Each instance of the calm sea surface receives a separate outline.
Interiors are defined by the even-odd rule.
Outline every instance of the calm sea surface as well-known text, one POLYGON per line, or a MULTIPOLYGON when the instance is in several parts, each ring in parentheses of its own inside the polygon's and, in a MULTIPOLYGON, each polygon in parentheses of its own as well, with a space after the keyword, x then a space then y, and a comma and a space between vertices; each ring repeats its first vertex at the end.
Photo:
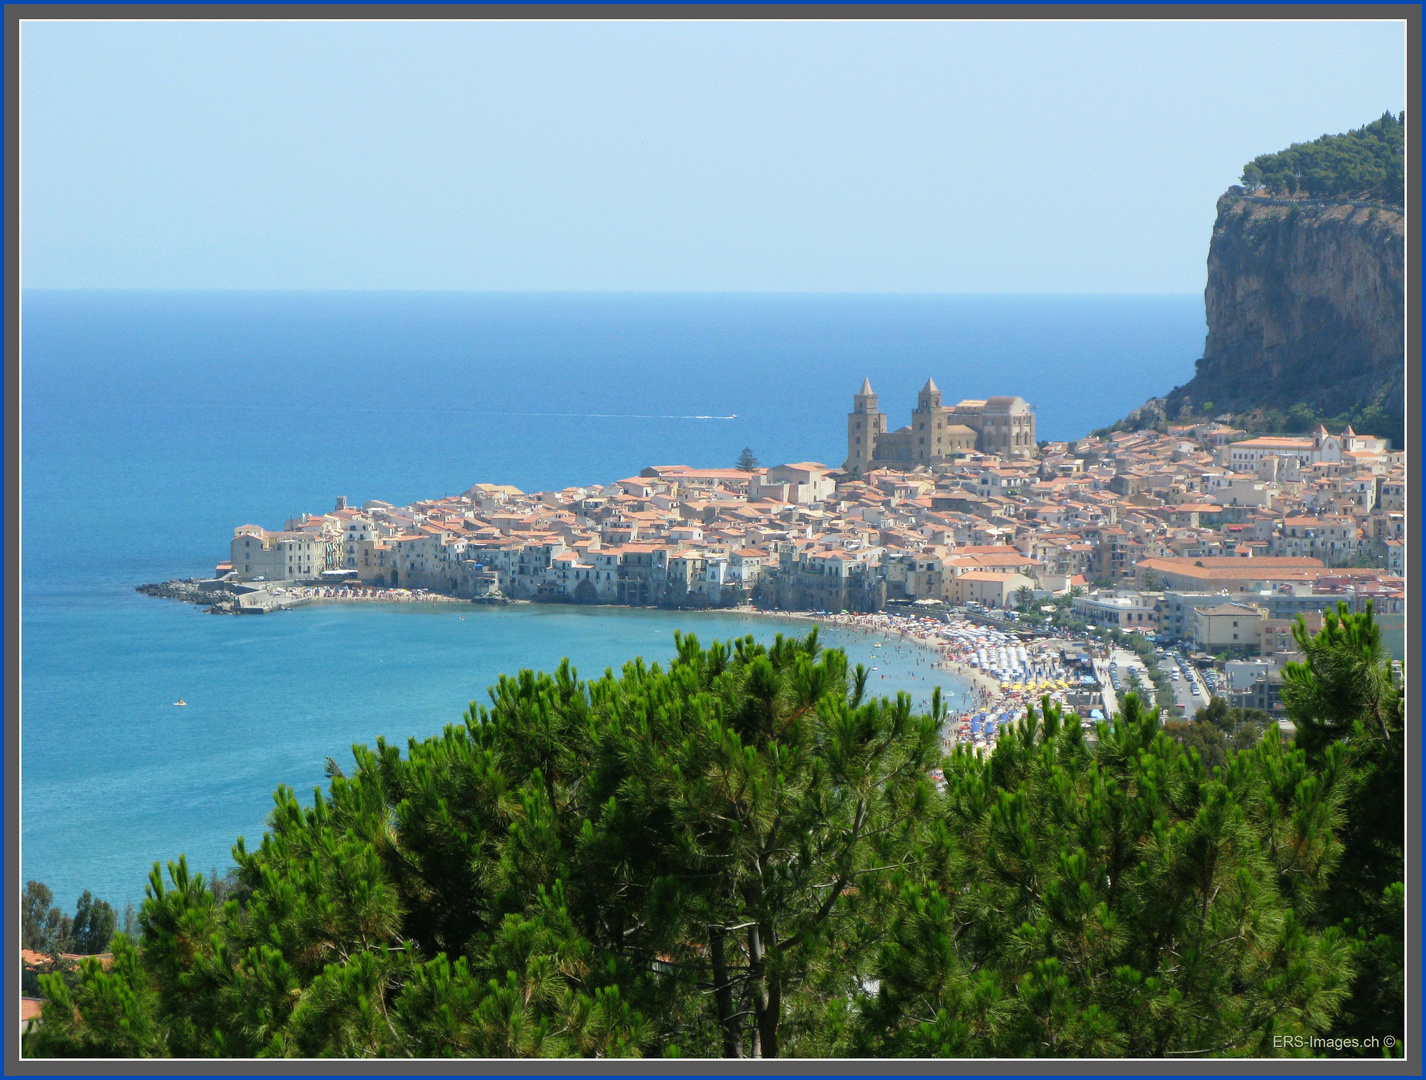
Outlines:
MULTIPOLYGON (((503 672, 552 667, 565 655, 587 676, 637 655, 666 661, 677 628, 707 639, 804 629, 783 621, 610 609, 321 606, 256 619, 208 616, 197 607, 135 595, 137 583, 210 573, 238 523, 276 528, 297 512, 329 510, 336 496, 397 502, 463 491, 476 481, 508 482, 528 490, 613 481, 653 464, 728 465, 746 445, 766 464, 809 459, 840 464, 851 394, 869 376, 894 427, 906 422, 917 388, 932 375, 949 400, 1018 392, 1036 405, 1041 439, 1079 436, 1189 378, 1205 337, 1201 297, 666 296, 251 293, 27 292, 22 313, 22 873, 47 882, 67 909, 84 887, 117 904, 140 899, 150 863, 186 853, 196 867, 226 866, 235 836, 256 842, 277 784, 310 796, 328 755, 345 764, 351 743, 436 734, 503 672)), ((879 670, 873 688, 927 698, 933 681, 916 654, 845 633, 826 638, 879 670)))

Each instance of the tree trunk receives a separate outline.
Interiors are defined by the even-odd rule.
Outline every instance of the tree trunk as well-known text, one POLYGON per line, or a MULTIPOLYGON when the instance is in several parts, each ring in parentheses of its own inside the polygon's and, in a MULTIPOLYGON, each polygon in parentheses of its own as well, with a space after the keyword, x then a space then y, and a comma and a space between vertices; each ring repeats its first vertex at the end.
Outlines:
POLYGON ((734 999, 729 980, 725 952, 725 933, 722 928, 710 929, 710 949, 717 1010, 723 1037, 723 1057, 738 1058, 743 1057, 742 1042, 742 1021, 734 1016, 734 999))
POLYGON ((780 1055, 778 1032, 780 1021, 782 988, 780 978, 774 976, 766 979, 766 1003, 760 1022, 761 1045, 764 1057, 775 1058, 780 1055))
POLYGON ((766 971, 766 954, 758 926, 749 927, 748 940, 750 960, 750 973, 754 996, 755 1022, 753 1031, 754 1047, 753 1057, 778 1057, 777 1031, 780 1018, 781 990, 779 984, 770 986, 766 971))

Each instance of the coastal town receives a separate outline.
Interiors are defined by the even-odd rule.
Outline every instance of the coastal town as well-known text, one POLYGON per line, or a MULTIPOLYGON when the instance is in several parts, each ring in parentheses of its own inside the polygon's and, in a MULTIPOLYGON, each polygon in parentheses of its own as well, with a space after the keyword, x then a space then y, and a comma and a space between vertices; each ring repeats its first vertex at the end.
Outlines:
MULTIPOLYGON (((954 614, 1021 634, 1114 627, 1230 665, 1241 703, 1273 708, 1282 663, 1295 657, 1292 625, 1300 614, 1316 627, 1327 609, 1372 607, 1386 625, 1400 624, 1404 605, 1404 454, 1375 436, 1321 429, 1298 436, 1254 437, 1217 419, 1038 443, 1033 409, 1019 396, 943 404, 935 381, 927 380, 906 426, 891 430, 868 380, 855 395, 847 421, 847 457, 839 468, 808 461, 734 469, 655 464, 611 483, 536 492, 480 481, 461 494, 398 506, 377 500, 300 515, 278 530, 242 524, 212 579, 196 586, 235 598, 220 610, 261 612, 319 599, 458 599, 837 613, 853 618, 890 613, 945 623, 954 614)), ((1030 679, 1010 672, 1005 688, 1030 679)))
POLYGON ((719 12, 720 18, 392 15, 324 31, 321 19, 42 18, 18 5, 13 126, 27 133, 10 383, 17 416, 9 861, 19 1013, 9 1073, 104 1072, 120 1060, 353 1060, 590 1062, 740 1059, 760 1073, 822 1062, 1160 1060, 1200 1073, 1209 1061, 1402 1059, 1418 1048, 1419 970, 1406 963, 1416 892, 1404 855, 1419 846, 1407 652, 1407 467, 1420 435, 1408 399, 1406 102, 1419 94, 1410 18, 1392 9, 1191 20, 1018 11, 1008 20, 719 12), (95 559, 74 511, 104 514, 105 550, 95 559))

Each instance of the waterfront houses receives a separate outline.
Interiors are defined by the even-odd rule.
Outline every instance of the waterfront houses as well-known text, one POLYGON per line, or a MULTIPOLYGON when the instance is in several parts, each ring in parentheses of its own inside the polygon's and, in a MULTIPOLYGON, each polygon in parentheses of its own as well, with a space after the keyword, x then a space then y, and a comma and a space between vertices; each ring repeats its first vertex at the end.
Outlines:
POLYGON ((1073 614, 1082 621, 1252 652, 1260 646, 1258 625, 1346 603, 1396 614, 1404 604, 1404 456, 1375 437, 1321 430, 1305 438, 1256 438, 1213 421, 1025 446, 1034 424, 1021 398, 1002 397, 946 408, 929 380, 902 440, 915 449, 905 458, 865 439, 885 426, 868 385, 856 395, 842 467, 806 460, 747 471, 658 464, 619 480, 533 493, 494 483, 475 483, 462 494, 397 506, 377 500, 294 518, 275 532, 250 524, 235 529, 222 573, 239 582, 350 582, 474 597, 692 608, 749 604, 792 610, 871 612, 923 601, 996 610, 1044 603, 1074 591, 1073 614), (1242 603, 1261 610, 1234 632, 1212 609, 1242 603))

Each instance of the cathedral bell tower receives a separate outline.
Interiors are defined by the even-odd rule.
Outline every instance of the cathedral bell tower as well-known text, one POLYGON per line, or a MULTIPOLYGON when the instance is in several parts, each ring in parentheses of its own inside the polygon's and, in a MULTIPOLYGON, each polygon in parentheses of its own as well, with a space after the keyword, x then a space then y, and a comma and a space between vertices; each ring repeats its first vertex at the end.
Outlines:
POLYGON ((933 379, 929 378, 918 394, 917 412, 929 413, 942 408, 942 396, 933 379))
POLYGON ((877 396, 873 390, 868 379, 864 379, 861 389, 854 397, 854 409, 848 416, 848 454, 844 467, 848 470, 856 469, 863 473, 867 472, 875 458, 877 437, 886 432, 886 415, 879 410, 877 396))
POLYGON ((942 459, 943 454, 943 434, 946 422, 942 405, 942 394, 933 379, 929 378, 918 394, 916 410, 913 415, 913 431, 912 460, 919 464, 928 465, 942 459))

